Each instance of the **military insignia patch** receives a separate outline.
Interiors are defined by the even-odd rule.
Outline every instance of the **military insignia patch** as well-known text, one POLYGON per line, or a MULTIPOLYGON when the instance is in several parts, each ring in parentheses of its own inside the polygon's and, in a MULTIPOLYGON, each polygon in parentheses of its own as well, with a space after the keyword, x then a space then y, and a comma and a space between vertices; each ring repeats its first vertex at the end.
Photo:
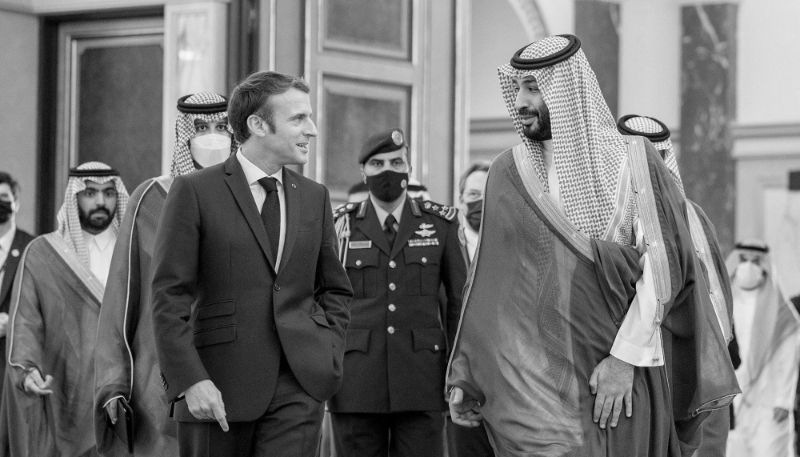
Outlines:
POLYGON ((403 144, 403 137, 402 133, 398 130, 394 130, 391 135, 391 137, 395 145, 399 146, 403 144))
POLYGON ((341 205, 334 210, 334 218, 338 218, 347 213, 354 211, 359 205, 356 203, 347 203, 341 205))
POLYGON ((423 223, 419 226, 420 230, 414 232, 422 237, 429 237, 437 232, 435 231, 437 230, 430 230, 433 226, 433 224, 429 224, 423 223))
POLYGON ((429 213, 431 213, 449 221, 454 220, 457 214, 457 209, 454 207, 435 203, 429 201, 425 201, 422 205, 425 210, 429 213))
POLYGON ((372 242, 371 240, 368 240, 364 241, 350 241, 348 245, 349 250, 350 249, 368 249, 372 247, 372 242))
POLYGON ((438 246, 439 242, 438 238, 421 238, 419 239, 409 239, 408 242, 409 247, 419 247, 434 246, 438 246))

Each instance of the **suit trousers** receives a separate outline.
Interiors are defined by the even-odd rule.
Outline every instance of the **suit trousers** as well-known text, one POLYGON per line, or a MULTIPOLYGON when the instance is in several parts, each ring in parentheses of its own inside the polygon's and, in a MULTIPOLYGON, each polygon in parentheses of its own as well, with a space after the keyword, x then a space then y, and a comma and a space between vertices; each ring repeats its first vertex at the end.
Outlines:
POLYGON ((178 436, 180 457, 313 457, 318 456, 322 420, 324 411, 324 404, 309 396, 300 385, 288 366, 282 363, 274 395, 266 412, 255 421, 229 423, 230 430, 224 433, 217 422, 178 422, 178 436))
POLYGON ((472 428, 456 425, 449 416, 446 419, 446 428, 449 457, 494 457, 495 454, 490 442, 487 431, 483 422, 477 427, 472 428))
POLYGON ((441 457, 443 453, 443 438, 444 420, 442 411, 422 411, 422 412, 374 413, 332 413, 333 437, 337 456, 348 457, 427 457, 441 457))

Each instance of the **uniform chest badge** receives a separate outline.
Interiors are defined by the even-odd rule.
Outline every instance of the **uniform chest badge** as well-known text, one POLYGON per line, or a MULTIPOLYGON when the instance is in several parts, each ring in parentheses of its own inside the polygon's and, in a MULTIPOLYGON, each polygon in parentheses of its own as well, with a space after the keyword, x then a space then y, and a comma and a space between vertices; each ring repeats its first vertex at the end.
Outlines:
POLYGON ((409 247, 417 247, 438 246, 439 244, 438 238, 418 238, 416 239, 409 239, 408 242, 409 247))
POLYGON ((429 237, 437 232, 435 231, 437 230, 430 230, 433 226, 433 224, 422 223, 419 228, 421 229, 415 232, 415 233, 421 236, 422 237, 429 237))
POLYGON ((350 249, 368 249, 372 247, 372 242, 371 240, 368 240, 364 241, 350 241, 348 247, 350 249))

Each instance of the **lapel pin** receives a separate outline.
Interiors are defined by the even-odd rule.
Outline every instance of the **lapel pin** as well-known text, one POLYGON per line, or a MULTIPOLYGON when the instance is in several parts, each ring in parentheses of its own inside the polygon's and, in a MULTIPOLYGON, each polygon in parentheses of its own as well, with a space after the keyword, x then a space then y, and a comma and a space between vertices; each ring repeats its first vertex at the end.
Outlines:
POLYGON ((14 249, 11 251, 11 255, 14 257, 18 257, 20 254, 19 250, 18 249, 14 249))
POLYGON ((296 185, 293 183, 291 184, 292 188, 296 188, 296 185))

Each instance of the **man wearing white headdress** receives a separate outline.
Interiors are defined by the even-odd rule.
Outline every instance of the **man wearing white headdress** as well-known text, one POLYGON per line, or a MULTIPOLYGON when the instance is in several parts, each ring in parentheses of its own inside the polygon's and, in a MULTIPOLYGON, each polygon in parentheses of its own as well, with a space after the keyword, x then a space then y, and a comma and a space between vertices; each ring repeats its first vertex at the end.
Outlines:
POLYGON ((669 456, 686 455, 698 447, 698 430, 711 408, 725 407, 738 390, 733 371, 685 219, 685 200, 652 144, 642 137, 620 135, 577 37, 562 35, 545 38, 520 49, 508 63, 498 69, 504 100, 523 143, 498 155, 490 169, 485 190, 481 233, 465 290, 462 317, 447 373, 453 422, 463 426, 476 426, 483 420, 497 456, 669 456))
POLYGON ((729 434, 727 456, 732 457, 783 457, 794 456, 794 424, 793 411, 800 356, 800 319, 794 307, 783 294, 766 244, 758 240, 738 242, 733 252, 728 256, 727 265, 731 280, 734 301, 733 318, 742 363, 735 372, 743 392, 734 402, 735 427, 729 434))
POLYGON ((213 93, 201 92, 179 98, 177 106, 176 137, 170 174, 144 181, 132 194, 129 209, 123 219, 100 314, 97 339, 95 401, 95 431, 101 455, 118 456, 133 448, 136 456, 178 455, 175 421, 169 420, 169 406, 161 381, 153 331, 150 275, 150 263, 153 253, 157 224, 174 178, 221 162, 239 147, 232 137, 227 117, 227 97, 213 93), (127 438, 114 432, 119 412, 131 407, 134 418, 133 443, 126 442, 127 438))
MULTIPOLYGON (((729 343, 733 338, 731 320, 733 301, 725 260, 720 250, 714 226, 699 205, 687 199, 687 220, 696 252, 705 268, 705 274, 712 304, 725 341, 729 343)), ((651 117, 636 115, 625 115, 618 120, 618 130, 624 135, 637 135, 648 139, 659 152, 681 193, 685 196, 684 189, 671 139, 671 132, 663 122, 651 117)), ((726 445, 730 425, 729 408, 720 408, 712 413, 703 424, 702 443, 699 449, 695 452, 694 457, 725 457, 726 445)))
POLYGON ((71 170, 63 204, 58 214, 58 229, 32 241, 22 256, 13 287, 7 348, 8 361, 0 420, 0 455, 19 456, 97 456, 92 418, 95 340, 99 313, 115 241, 129 196, 117 172, 101 162, 89 162, 71 170))

